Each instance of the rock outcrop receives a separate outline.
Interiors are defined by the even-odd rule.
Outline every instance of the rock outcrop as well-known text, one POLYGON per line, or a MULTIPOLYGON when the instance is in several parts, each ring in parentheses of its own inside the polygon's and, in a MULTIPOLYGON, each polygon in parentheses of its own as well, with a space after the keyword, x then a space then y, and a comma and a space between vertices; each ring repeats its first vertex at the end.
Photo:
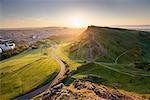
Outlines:
POLYGON ((66 86, 61 83, 53 87, 50 92, 45 94, 46 95, 43 95, 42 99, 45 100, 144 100, 144 98, 132 94, 132 95, 125 92, 121 92, 115 89, 109 88, 105 86, 100 86, 96 84, 90 82, 78 80, 75 80, 72 85, 66 86))

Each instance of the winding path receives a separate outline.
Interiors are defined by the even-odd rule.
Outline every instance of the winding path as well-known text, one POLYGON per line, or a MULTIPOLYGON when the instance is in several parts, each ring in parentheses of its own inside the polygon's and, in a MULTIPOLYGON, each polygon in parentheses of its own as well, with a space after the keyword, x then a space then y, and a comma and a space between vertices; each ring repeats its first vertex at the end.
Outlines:
POLYGON ((60 65, 60 72, 59 73, 51 83, 49 87, 49 88, 59 81, 59 80, 65 73, 65 64, 57 57, 56 52, 57 46, 52 46, 52 50, 53 48, 52 52, 52 56, 60 65))
POLYGON ((131 50, 128 50, 126 51, 121 54, 116 58, 114 63, 117 64, 118 63, 118 59, 122 56, 130 51, 131 50))
POLYGON ((52 56, 60 65, 60 72, 59 73, 53 80, 42 87, 28 93, 15 99, 16 100, 29 100, 33 98, 35 96, 45 91, 49 88, 51 88, 51 86, 52 86, 58 82, 61 77, 65 74, 65 64, 56 56, 56 52, 57 46, 52 46, 52 56))

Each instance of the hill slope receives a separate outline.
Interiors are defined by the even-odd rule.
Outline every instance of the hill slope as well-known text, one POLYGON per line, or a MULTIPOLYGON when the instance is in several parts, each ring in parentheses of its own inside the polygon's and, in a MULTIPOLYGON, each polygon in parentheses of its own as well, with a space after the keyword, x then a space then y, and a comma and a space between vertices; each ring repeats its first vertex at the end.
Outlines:
POLYGON ((89 26, 75 41, 70 45, 69 46, 70 57, 73 58, 77 58, 84 59, 92 61, 114 62, 116 60, 122 63, 137 62, 145 61, 148 62, 150 58, 150 53, 149 55, 150 49, 150 32, 146 32, 138 31, 123 29, 115 28, 103 27, 89 26))
POLYGON ((38 88, 51 81, 51 78, 57 74, 59 70, 59 64, 52 58, 51 53, 51 48, 46 48, 46 49, 40 48, 38 49, 32 50, 28 50, 21 53, 17 55, 6 60, 0 61, 0 87, 1 85, 0 92, 0 98, 4 100, 12 99, 13 98, 17 96, 21 95, 30 91, 33 89, 38 88), (43 54, 43 50, 46 50, 47 49, 47 55, 43 54))

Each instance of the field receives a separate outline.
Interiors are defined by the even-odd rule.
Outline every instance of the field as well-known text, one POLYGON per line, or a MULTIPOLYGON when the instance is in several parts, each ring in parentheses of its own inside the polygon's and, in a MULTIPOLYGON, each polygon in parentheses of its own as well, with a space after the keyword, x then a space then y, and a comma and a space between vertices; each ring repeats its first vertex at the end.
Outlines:
POLYGON ((52 58, 51 53, 51 48, 43 49, 44 48, 40 48, 38 49, 25 51, 18 55, 10 58, 6 60, 0 62, 0 81, 1 85, 0 90, 0 98, 2 98, 4 100, 13 98, 17 96, 25 93, 28 92, 33 89, 39 87, 43 84, 48 83, 46 82, 50 81, 51 76, 58 72, 59 70, 59 64, 52 58), (45 52, 46 51, 48 52, 45 52))

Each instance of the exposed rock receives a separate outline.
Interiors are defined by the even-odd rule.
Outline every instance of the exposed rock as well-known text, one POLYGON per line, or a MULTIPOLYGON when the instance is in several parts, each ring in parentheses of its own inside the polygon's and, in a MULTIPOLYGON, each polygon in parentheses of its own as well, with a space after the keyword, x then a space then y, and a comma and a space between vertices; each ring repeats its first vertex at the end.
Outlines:
POLYGON ((109 88, 104 86, 100 86, 93 83, 83 81, 79 80, 76 80, 73 82, 74 83, 68 86, 65 86, 61 83, 53 87, 50 92, 45 94, 42 99, 45 100, 143 100, 145 99, 136 95, 130 94, 129 96, 129 93, 124 92, 122 93, 115 89, 109 88))

